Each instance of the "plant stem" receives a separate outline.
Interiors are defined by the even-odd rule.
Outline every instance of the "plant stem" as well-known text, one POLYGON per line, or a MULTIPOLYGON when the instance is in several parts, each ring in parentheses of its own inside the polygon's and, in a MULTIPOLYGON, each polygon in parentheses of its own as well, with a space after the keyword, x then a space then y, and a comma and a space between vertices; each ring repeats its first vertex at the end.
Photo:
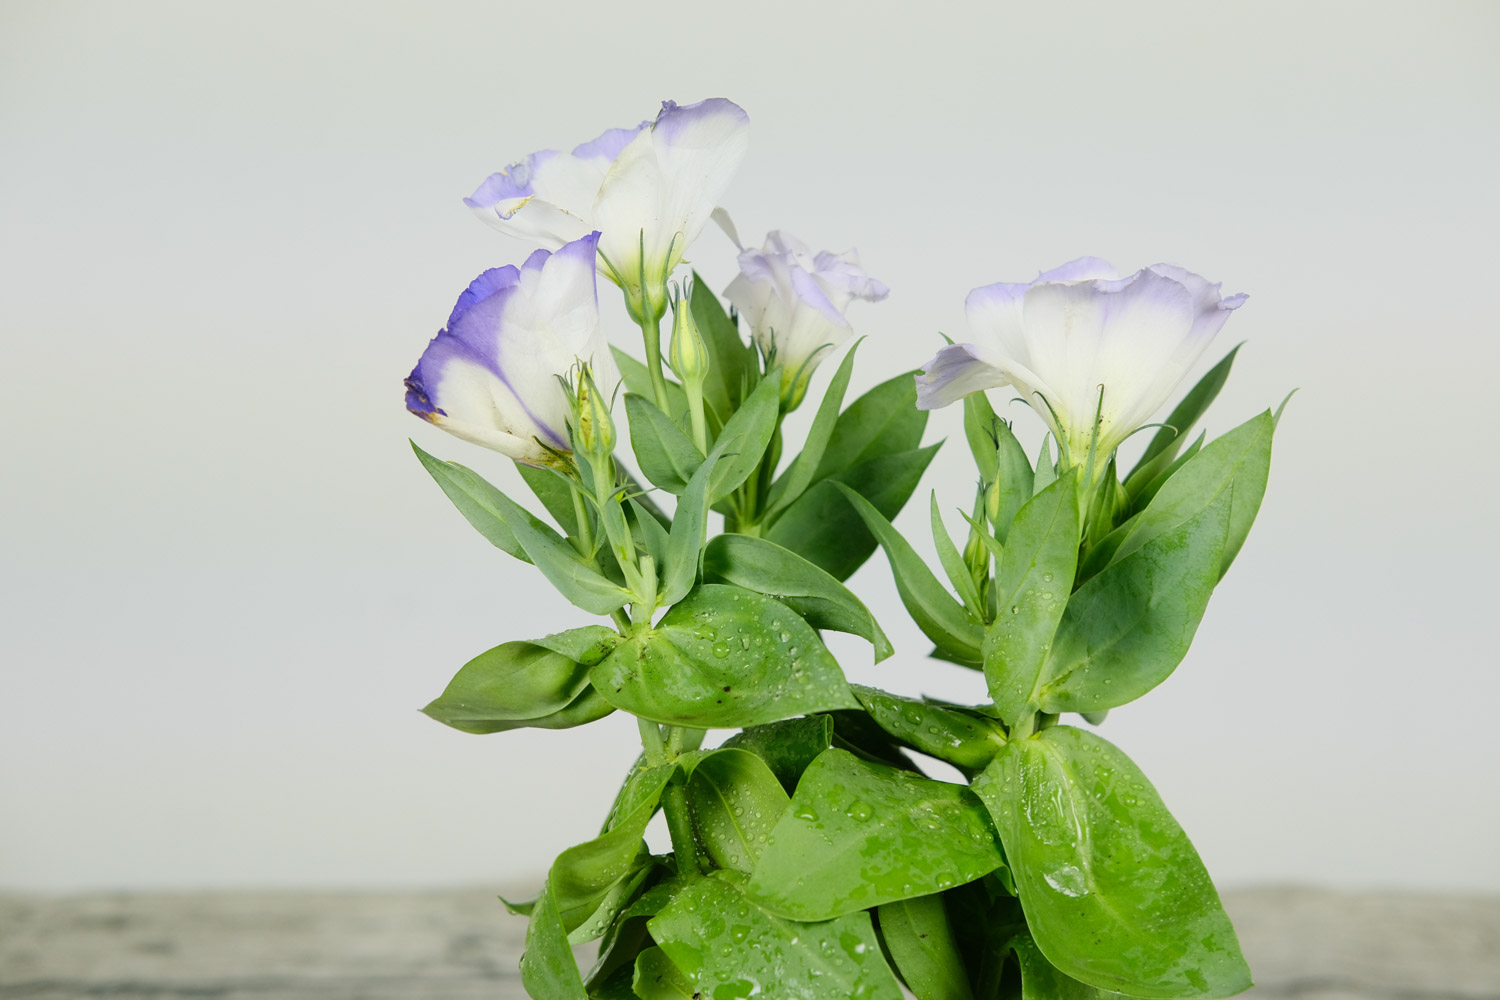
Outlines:
POLYGON ((587 558, 593 558, 593 536, 591 520, 588 515, 582 492, 576 484, 569 484, 577 527, 578 551, 587 558))
POLYGON ((684 786, 674 779, 668 783, 663 793, 662 803, 670 834, 680 876, 688 881, 701 876, 696 840, 693 833, 684 786))
POLYGON ((658 766, 668 762, 660 728, 657 724, 646 719, 637 717, 638 727, 648 764, 652 766, 658 766))
POLYGON ((642 314, 639 320, 645 346, 646 364, 651 381, 656 404, 662 412, 671 415, 665 380, 662 367, 660 340, 660 319, 651 320, 642 314))
POLYGON ((700 454, 707 456, 706 425, 701 378, 685 380, 684 386, 688 399, 693 441, 700 454))

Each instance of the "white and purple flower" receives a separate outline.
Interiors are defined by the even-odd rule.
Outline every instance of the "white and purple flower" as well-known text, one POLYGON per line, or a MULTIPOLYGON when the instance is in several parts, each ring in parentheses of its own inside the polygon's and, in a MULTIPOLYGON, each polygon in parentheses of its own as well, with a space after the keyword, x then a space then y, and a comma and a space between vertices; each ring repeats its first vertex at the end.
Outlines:
POLYGON ((1220 285, 1175 265, 1156 264, 1121 279, 1113 267, 1098 258, 1081 258, 1046 272, 1030 283, 998 283, 974 289, 966 299, 966 311, 974 342, 945 346, 916 378, 919 408, 940 408, 976 391, 1007 385, 1017 388, 1080 465, 1093 445, 1100 468, 1121 442, 1150 419, 1195 364, 1229 316, 1248 298, 1244 294, 1221 298, 1220 285))
POLYGON ((689 244, 698 237, 743 159, 748 147, 748 115, 728 99, 715 98, 684 106, 666 101, 656 119, 631 128, 612 129, 566 153, 544 150, 491 176, 465 202, 480 218, 501 231, 555 247, 598 229, 599 233, 599 271, 623 289, 632 314, 658 319, 665 311, 667 279, 689 244))
POLYGON ((813 371, 819 362, 853 333, 844 313, 853 300, 880 301, 888 295, 888 287, 864 273, 855 249, 838 254, 825 251, 814 254, 800 239, 780 231, 770 232, 762 249, 743 249, 738 258, 740 272, 723 292, 746 320, 760 351, 783 369, 783 403, 789 410, 801 402, 813 371))
POLYGON ((599 234, 594 232, 552 251, 537 250, 519 268, 510 265, 485 271, 462 293, 444 329, 433 338, 405 383, 407 410, 457 436, 534 466, 556 465, 570 448, 568 429, 571 402, 560 381, 581 361, 591 364, 595 380, 608 393, 617 380, 608 346, 600 329, 594 261, 599 234))

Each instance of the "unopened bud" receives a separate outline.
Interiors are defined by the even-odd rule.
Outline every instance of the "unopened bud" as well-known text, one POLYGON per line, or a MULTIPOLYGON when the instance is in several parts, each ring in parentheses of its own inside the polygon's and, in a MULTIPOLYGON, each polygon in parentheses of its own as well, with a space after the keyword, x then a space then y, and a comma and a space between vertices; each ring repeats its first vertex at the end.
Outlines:
POLYGON ((707 374, 710 362, 707 347, 694 319, 690 306, 691 286, 690 281, 672 297, 674 320, 668 356, 668 362, 673 372, 685 383, 702 380, 707 374))
POLYGON ((598 456, 609 456, 616 446, 616 431, 610 411, 609 401, 603 398, 589 368, 586 364, 580 370, 576 388, 576 430, 579 448, 589 455, 598 456))

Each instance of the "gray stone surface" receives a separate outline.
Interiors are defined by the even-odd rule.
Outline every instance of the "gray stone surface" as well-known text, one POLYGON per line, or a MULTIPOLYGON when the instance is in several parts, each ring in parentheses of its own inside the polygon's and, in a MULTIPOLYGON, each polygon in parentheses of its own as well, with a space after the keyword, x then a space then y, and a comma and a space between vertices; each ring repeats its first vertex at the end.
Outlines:
MULTIPOLYGON (((146 1000, 316 1000, 510 1000, 524 997, 515 969, 525 922, 508 916, 490 892, 460 891, 416 893, 292 893, 102 896, 64 898, 0 896, 0 999, 23 1000, 124 997, 146 1000)), ((1389 894, 1342 894, 1299 889, 1266 889, 1225 896, 1256 977, 1255 999, 1363 1000, 1500 1000, 1500 899, 1389 894)))

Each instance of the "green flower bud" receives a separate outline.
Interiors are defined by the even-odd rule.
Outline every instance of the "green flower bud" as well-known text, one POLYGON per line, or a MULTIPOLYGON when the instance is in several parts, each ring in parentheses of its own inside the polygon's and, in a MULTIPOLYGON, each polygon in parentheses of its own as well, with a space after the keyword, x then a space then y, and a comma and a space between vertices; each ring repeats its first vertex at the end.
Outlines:
POLYGON ((609 401, 604 399, 594 380, 591 369, 584 364, 580 369, 575 392, 575 430, 578 447, 589 456, 606 457, 613 453, 617 440, 616 431, 611 415, 609 401))
POLYGON ((686 282, 680 291, 674 290, 672 301, 674 320, 668 356, 668 362, 673 372, 685 383, 702 380, 707 374, 710 363, 707 346, 698 328, 689 304, 691 295, 692 282, 686 282))

